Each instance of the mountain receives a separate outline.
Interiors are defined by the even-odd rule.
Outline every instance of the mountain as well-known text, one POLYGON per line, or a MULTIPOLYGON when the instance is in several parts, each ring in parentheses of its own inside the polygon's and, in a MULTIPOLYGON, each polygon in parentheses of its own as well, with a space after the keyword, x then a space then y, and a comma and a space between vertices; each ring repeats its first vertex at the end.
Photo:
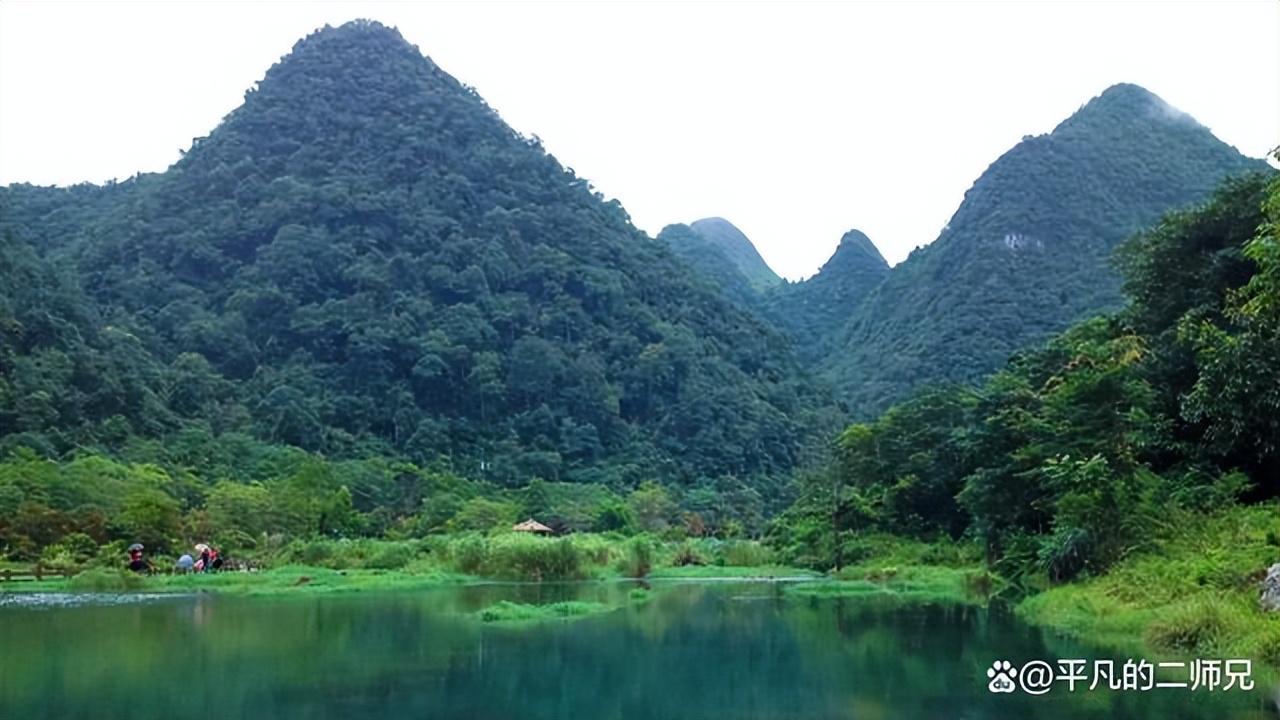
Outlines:
POLYGON ((767 289, 754 284, 720 246, 707 240, 705 236, 685 224, 673 224, 662 228, 657 237, 658 241, 668 246, 673 254, 682 260, 699 279, 707 283, 708 287, 730 299, 741 308, 759 314, 763 297, 767 289))
POLYGON ((879 285, 890 272, 890 267, 869 238, 857 229, 846 232, 835 252, 816 274, 806 280, 781 286, 768 297, 768 316, 786 330, 805 359, 812 361, 822 357, 831 350, 831 343, 866 296, 879 285))
POLYGON ((1091 100, 1047 135, 1027 137, 993 163, 974 184, 939 237, 894 268, 851 317, 834 350, 823 360, 823 369, 859 415, 871 415, 925 383, 974 381, 997 368, 1015 351, 1041 341, 1085 315, 1119 305, 1119 278, 1108 260, 1115 246, 1131 234, 1157 220, 1164 212, 1204 200, 1225 176, 1267 167, 1262 161, 1245 157, 1188 116, 1137 85, 1120 84, 1091 100))
POLYGON ((751 287, 759 291, 764 291, 780 284, 781 280, 762 258, 754 245, 739 229, 723 218, 713 217, 695 221, 688 226, 710 247, 718 249, 734 268, 744 276, 751 287))
POLYGON ((658 240, 669 246, 674 254, 683 260, 700 276, 740 306, 759 315, 763 312, 762 298, 783 282, 767 265, 750 240, 736 227, 723 218, 707 218, 688 224, 674 224, 666 227, 658 234, 658 240))
MULTIPOLYGON (((808 441, 830 425, 830 403, 799 370, 786 339, 701 280, 666 247, 635 229, 619 203, 608 202, 539 147, 507 126, 482 100, 385 25, 361 20, 307 36, 245 95, 245 101, 167 171, 108 186, 65 189, 13 186, 0 191, 0 220, 6 271, 27 279, 0 287, 0 368, 0 449, 24 446, 52 456, 85 447, 120 452, 159 441, 185 465, 199 469, 213 457, 235 457, 245 442, 283 444, 334 457, 383 455, 439 465, 513 486, 535 477, 628 486, 649 477, 676 484, 721 477, 780 478, 801 461, 808 441)), ((709 223, 696 232, 740 264, 749 258, 721 223, 709 223)))
POLYGON ((851 230, 843 236, 835 252, 816 274, 805 280, 794 283, 784 281, 770 270, 747 237, 728 221, 721 218, 707 218, 688 225, 672 224, 663 229, 658 236, 703 279, 741 307, 761 318, 789 336, 802 361, 811 365, 831 349, 831 340, 845 324, 860 302, 888 273, 889 266, 866 235, 857 230, 851 230))

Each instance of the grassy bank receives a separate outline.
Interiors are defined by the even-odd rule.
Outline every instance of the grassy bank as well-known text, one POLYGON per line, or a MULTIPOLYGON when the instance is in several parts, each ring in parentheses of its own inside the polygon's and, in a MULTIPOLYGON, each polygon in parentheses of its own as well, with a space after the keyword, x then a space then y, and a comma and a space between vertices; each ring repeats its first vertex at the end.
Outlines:
POLYGON ((914 602, 938 602, 972 604, 985 604, 991 597, 995 578, 978 568, 955 568, 919 565, 884 569, 857 568, 842 572, 830 581, 797 584, 786 589, 790 595, 808 597, 862 597, 887 595, 914 602))
MULTIPOLYGON (((736 577, 746 579, 802 576, 813 572, 777 565, 770 550, 751 540, 722 541, 707 539, 666 542, 650 537, 583 533, 555 539, 520 533, 470 533, 401 541, 373 540, 319 540, 290 542, 268 553, 230 553, 233 558, 250 561, 258 571, 186 575, 160 574, 144 577, 120 570, 123 560, 110 553, 88 563, 74 577, 0 584, 0 592, 191 592, 202 591, 241 594, 272 594, 404 589, 485 581, 544 582, 617 579, 630 577, 679 578, 736 577)), ((169 567, 170 559, 155 558, 157 567, 169 567)))
POLYGON ((1258 607, 1259 584, 1269 566, 1280 561, 1280 503, 1250 506, 1231 506, 1211 515, 1172 511, 1147 546, 1135 549, 1105 573, 1058 585, 1050 585, 1046 578, 1031 579, 1031 587, 1015 592, 984 568, 975 546, 965 543, 925 543, 882 535, 863 535, 845 547, 854 562, 833 574, 830 580, 789 586, 785 592, 800 597, 888 597, 910 602, 983 603, 997 593, 1016 602, 1015 610, 1023 620, 1057 634, 1099 646, 1137 654, 1214 658, 1247 657, 1260 664, 1280 667, 1280 613, 1265 613, 1258 607))
POLYGON ((287 566, 252 572, 231 572, 184 575, 157 575, 146 577, 115 568, 93 568, 67 579, 58 578, 39 581, 0 583, 0 592, 128 592, 173 593, 212 592, 236 595, 266 595, 411 589, 463 584, 479 580, 467 575, 438 571, 410 572, 354 569, 342 570, 300 565, 287 566))
POLYGON ((1280 505, 1270 504, 1261 506, 1233 507, 1208 517, 1189 514, 1169 519, 1166 535, 1145 552, 1132 555, 1102 576, 1045 590, 1022 601, 1016 610, 1027 621, 1088 642, 1123 648, 1142 648, 1196 657, 1241 657, 1280 667, 1280 615, 1262 612, 1258 604, 1259 584, 1268 566, 1280 560, 1280 505))
POLYGON ((843 550, 852 563, 833 573, 828 581, 799 584, 786 588, 790 595, 808 597, 849 597, 892 596, 906 601, 984 604, 1002 584, 982 567, 978 550, 972 543, 943 541, 929 543, 880 534, 868 534, 847 542, 843 550))

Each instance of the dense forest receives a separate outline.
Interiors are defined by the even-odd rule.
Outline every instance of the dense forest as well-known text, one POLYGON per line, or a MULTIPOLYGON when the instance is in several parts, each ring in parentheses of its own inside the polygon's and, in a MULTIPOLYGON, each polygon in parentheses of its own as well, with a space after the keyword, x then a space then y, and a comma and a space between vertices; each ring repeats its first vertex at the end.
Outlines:
POLYGON ((806 476, 804 497, 774 525, 775 540, 812 564, 825 566, 858 560, 859 535, 872 530, 925 539, 970 537, 981 541, 994 568, 1012 581, 1030 575, 1059 580, 1102 571, 1123 556, 1146 546, 1177 509, 1206 514, 1236 503, 1280 496, 1280 258, 1280 181, 1270 172, 1227 181, 1204 205, 1176 212, 1122 244, 1118 254, 1127 304, 1117 312, 1084 320, 1040 346, 1017 354, 981 386, 942 385, 924 389, 870 422, 852 424, 837 438, 838 457, 828 469, 806 476))
POLYGON ((814 275, 800 282, 787 282, 775 275, 742 232, 722 218, 707 218, 688 224, 667 225, 658 236, 699 275, 727 298, 785 334, 804 365, 813 368, 838 347, 837 340, 864 298, 881 283, 890 272, 890 267, 870 239, 859 230, 850 230, 840 240, 835 252, 814 275))
POLYGON ((740 249, 750 242, 726 221, 718 218, 667 228, 660 237, 725 296, 788 336, 803 366, 830 384, 856 417, 871 418, 919 388, 942 382, 972 384, 996 371, 1013 352, 1041 342, 1080 319, 1121 306, 1120 277, 1110 261, 1116 245, 1166 212, 1204 199, 1223 178, 1266 168, 1265 162, 1241 155, 1191 118, 1140 87, 1122 83, 1108 89, 1044 136, 1028 136, 997 160, 977 180, 937 240, 918 249, 896 267, 889 268, 870 239, 854 229, 844 235, 829 261, 814 276, 799 282, 767 282, 773 276, 756 253, 740 249))
POLYGON ((163 552, 178 539, 206 538, 238 550, 279 544, 282 538, 418 537, 439 532, 487 531, 535 516, 558 530, 765 538, 789 561, 822 569, 850 558, 855 535, 871 529, 920 538, 978 538, 1009 577, 1040 567, 1058 578, 1105 566, 1132 544, 1164 502, 1198 507, 1274 494, 1277 428, 1276 240, 1260 209, 1269 191, 1273 224, 1278 201, 1264 174, 1228 181, 1207 205, 1174 212, 1120 246, 1126 307, 1108 261, 1115 246, 1168 211, 1204 199, 1225 176, 1259 166, 1137 87, 1111 88, 1046 137, 1028 138, 995 163, 972 188, 941 239, 891 270, 867 236, 851 230, 817 275, 799 284, 780 281, 738 229, 720 218, 666 227, 656 240, 635 229, 617 201, 607 201, 391 29, 361 20, 302 39, 220 124, 167 171, 102 186, 0 188, 0 552, 17 561, 86 556, 102 544, 138 539, 163 552))
POLYGON ((764 299, 764 314, 792 337, 803 361, 809 366, 819 365, 832 353, 841 351, 838 341, 851 316, 875 288, 885 281, 891 270, 888 264, 869 238, 859 230, 850 230, 842 236, 835 252, 816 274, 800 282, 784 284, 764 299))
POLYGON ((670 241, 673 251, 696 269, 713 274, 730 271, 745 282, 745 286, 757 292, 765 292, 783 282, 767 264, 752 243, 738 228, 723 218, 714 217, 697 220, 686 226, 691 233, 670 241))
POLYGON ((383 456, 436 465, 499 485, 524 485, 531 479, 599 483, 624 491, 647 479, 682 487, 745 483, 773 494, 823 427, 835 427, 833 404, 800 371, 783 337, 700 282, 666 247, 635 230, 617 202, 606 202, 530 140, 514 133, 478 96, 436 67, 393 31, 374 22, 321 31, 299 42, 216 128, 168 171, 105 187, 7 187, 2 194, 4 385, 0 398, 0 443, 54 457, 85 450, 197 469, 211 476, 250 477, 240 445, 251 442, 293 447, 332 458, 383 456))
POLYGON ((1083 317, 1121 305, 1120 280, 1109 261, 1115 247, 1133 233, 1155 222, 1163 213, 1204 199, 1224 177, 1265 168, 1264 161, 1244 157, 1194 120, 1138 86, 1122 84, 1108 89, 1046 135, 1028 137, 995 161, 974 184, 940 236, 904 261, 851 313, 834 349, 820 364, 859 416, 869 417, 923 385, 944 381, 972 383, 996 370, 1015 351, 1045 339, 1083 317))

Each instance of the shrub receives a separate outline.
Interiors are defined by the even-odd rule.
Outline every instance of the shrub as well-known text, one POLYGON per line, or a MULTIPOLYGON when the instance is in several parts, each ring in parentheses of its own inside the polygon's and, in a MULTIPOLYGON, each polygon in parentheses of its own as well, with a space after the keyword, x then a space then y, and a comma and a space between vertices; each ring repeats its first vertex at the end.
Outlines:
POLYGON ((565 538, 553 540, 522 533, 512 533, 498 536, 490 540, 485 568, 489 574, 500 577, 538 581, 550 580, 578 579, 583 577, 582 556, 571 540, 565 538))
POLYGON ((672 565, 676 567, 681 567, 693 565, 700 566, 705 565, 706 561, 697 551, 693 546, 686 542, 677 547, 672 559, 672 565))
POLYGON ((485 564, 488 555, 486 542, 484 538, 476 535, 466 535, 450 543, 449 548, 449 554, 455 567, 461 572, 468 574, 476 574, 480 573, 485 564))
POLYGON ((409 545, 398 543, 392 544, 388 543, 384 545, 363 563, 366 568, 386 570, 395 570, 402 569, 414 559, 414 553, 409 545))
POLYGON ((725 565, 746 567, 768 565, 773 561, 773 555, 771 551, 756 541, 729 541, 724 544, 722 551, 725 565))
POLYGON ((72 590, 80 592, 121 592, 139 589, 143 583, 142 577, 135 573, 116 569, 96 568, 84 572, 72 577, 68 583, 68 587, 72 590))
POLYGON ((177 500, 160 490, 144 487, 133 491, 124 497, 120 511, 116 517, 116 521, 124 535, 139 542, 156 551, 169 550, 171 539, 180 536, 181 524, 180 506, 177 500))
POLYGON ((45 566, 56 570, 72 569, 82 566, 94 557, 98 551, 98 546, 89 536, 83 533, 76 532, 67 535, 58 542, 45 548, 40 557, 40 563, 45 566))
POLYGON ((625 576, 638 578, 647 576, 652 568, 654 548, 652 543, 648 537, 640 536, 633 539, 627 543, 619 569, 625 576))
POLYGON ((458 512, 449 522, 450 529, 457 531, 486 531, 509 527, 515 522, 520 508, 512 503, 481 497, 477 497, 466 501, 458 512))
POLYGON ((617 532, 628 534, 634 532, 637 522, 635 515, 627 504, 616 501, 609 501, 604 503, 597 509, 592 528, 596 532, 617 532))
POLYGON ((582 557, 583 562, 603 566, 609 563, 612 552, 612 546, 606 539, 592 535, 575 535, 570 538, 582 557))
POLYGON ((1046 572, 1052 581, 1061 582, 1075 578, 1086 568, 1092 550, 1089 533, 1085 530, 1078 528, 1061 528, 1048 537, 1041 543, 1038 553, 1038 562, 1040 569, 1046 572))
POLYGON ((298 550, 296 557, 297 560, 304 564, 317 566, 322 565, 332 557, 333 553, 332 545, 328 541, 320 540, 313 540, 303 544, 298 550))

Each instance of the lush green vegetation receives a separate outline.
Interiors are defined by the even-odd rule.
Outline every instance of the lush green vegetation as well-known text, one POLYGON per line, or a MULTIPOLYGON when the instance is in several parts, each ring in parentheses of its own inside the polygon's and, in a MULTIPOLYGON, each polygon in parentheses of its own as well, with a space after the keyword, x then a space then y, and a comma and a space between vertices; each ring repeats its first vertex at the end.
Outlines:
MULTIPOLYGON (((100 547, 75 535, 47 548, 40 562, 48 570, 65 570, 74 574, 68 579, 53 576, 39 582, 27 580, 0 583, 0 591, 42 591, 47 590, 185 592, 203 590, 241 594, 302 593, 428 587, 483 579, 526 582, 635 578, 803 577, 814 572, 778 565, 774 552, 755 541, 708 538, 662 539, 648 534, 576 533, 561 537, 546 537, 497 529, 489 533, 474 531, 433 534, 418 539, 328 538, 316 537, 307 540, 264 537, 260 545, 223 548, 235 567, 249 572, 172 574, 174 558, 181 548, 150 556, 159 574, 144 577, 125 571, 124 541, 112 541, 100 547), (69 554, 67 547, 80 544, 77 555, 69 554)), ((32 565, 12 562, 0 566, 26 572, 32 565)))
MULTIPOLYGON (((1229 179, 1206 204, 1171 213, 1118 248, 1122 281, 1106 264, 1117 244, 1171 208, 1205 198, 1222 177, 1258 166, 1136 86, 1115 86, 1046 136, 1025 139, 982 175, 938 241, 891 272, 867 237, 852 230, 820 274, 801 284, 779 283, 743 236, 722 220, 668 227, 655 243, 538 145, 512 131, 476 96, 380 24, 357 22, 303 39, 216 129, 167 172, 100 188, 7 187, 0 192, 0 552, 9 563, 81 571, 72 579, 25 585, 90 590, 305 592, 424 586, 476 578, 547 581, 626 577, 779 577, 834 569, 832 580, 795 589, 797 594, 974 600, 1006 587, 1027 595, 1023 615, 1074 632, 1197 652, 1245 651, 1276 662, 1280 631, 1252 606, 1252 582, 1277 553, 1280 485, 1280 184, 1266 173, 1229 179), (141 578, 119 572, 126 545, 143 541, 162 570, 195 541, 208 541, 262 572, 141 578), (828 453, 824 439, 846 417, 800 362, 825 366, 863 417, 931 382, 877 417, 845 428, 828 453), (554 539, 509 532, 524 517, 551 525, 554 539), (1036 341, 975 388, 1004 357, 1036 341)), ((599 607, 507 605, 480 610, 481 620, 502 622, 595 613, 599 607)))
POLYGON ((603 603, 584 601, 565 601, 547 604, 529 604, 506 601, 500 601, 477 612, 475 616, 482 622, 512 624, 586 617, 592 615, 613 611, 618 608, 603 603))
POLYGON ((852 314, 835 351, 825 355, 821 363, 857 415, 870 418, 892 403, 906 399, 913 389, 941 382, 974 383, 998 369, 1012 353, 1042 342, 1081 318, 1121 306, 1120 279, 1109 263, 1113 249, 1130 235, 1157 221, 1163 213, 1204 199, 1225 176, 1266 168, 1262 161, 1247 158, 1214 137, 1209 130, 1136 85, 1116 85, 1095 98, 1047 135, 1028 137, 993 163, 976 182, 939 237, 898 265, 852 314))
POLYGON ((210 478, 189 470, 148 463, 131 463, 91 454, 60 461, 45 459, 24 448, 0 463, 0 550, 9 561, 57 570, 120 563, 127 545, 142 541, 167 569, 169 561, 201 541, 212 542, 231 558, 267 564, 295 563, 321 567, 400 570, 426 552, 458 560, 460 572, 497 577, 563 579, 587 576, 586 564, 613 566, 633 558, 626 574, 641 575, 655 565, 766 565, 774 556, 745 537, 766 521, 758 494, 694 488, 675 492, 650 481, 622 495, 599 485, 535 481, 522 488, 507 488, 388 460, 329 460, 294 449, 255 445, 262 455, 237 458, 261 475, 234 480, 210 478), (568 539, 552 540, 508 532, 513 523, 534 516, 558 529, 577 532, 568 539))
POLYGON ((704 218, 688 225, 678 224, 665 227, 657 239, 669 245, 674 254, 707 279, 711 280, 721 293, 748 309, 758 309, 760 297, 783 282, 765 262, 749 239, 736 227, 723 218, 704 218))
POLYGON ((1045 591, 1022 605, 1027 617, 1097 639, 1143 639, 1165 649, 1202 652, 1241 652, 1276 661, 1280 622, 1257 609, 1257 585, 1267 566, 1280 559, 1280 519, 1273 499, 1280 496, 1280 449, 1277 445, 1280 393, 1280 181, 1268 173, 1229 181, 1204 205, 1173 213, 1127 242, 1120 253, 1129 305, 1118 313, 1081 322, 1038 349, 1024 352, 979 388, 944 386, 925 390, 871 422, 851 425, 839 436, 837 459, 826 471, 806 476, 801 500, 776 522, 770 538, 786 560, 855 575, 848 587, 806 588, 803 592, 864 592, 896 577, 931 576, 920 566, 951 569, 952 580, 984 564, 1023 594, 1045 591))
POLYGON ((672 225, 660 235, 709 284, 738 305, 787 334, 803 364, 825 376, 857 417, 872 418, 919 388, 945 382, 972 385, 993 373, 1015 352, 1042 342, 1079 320, 1122 305, 1121 281, 1111 262, 1114 249, 1127 237, 1156 221, 1164 213, 1205 199, 1222 178, 1265 169, 1263 161, 1244 157, 1205 128, 1140 87, 1121 84, 1108 89, 1046 135, 1025 138, 981 175, 937 240, 891 270, 868 238, 856 230, 846 234, 830 260, 812 278, 794 284, 760 281, 762 263, 747 239, 725 221, 713 220, 714 227, 672 225))
POLYGON ((764 314, 793 338, 801 358, 811 365, 822 364, 832 353, 841 351, 842 331, 865 298, 891 274, 890 267, 868 237, 859 230, 850 230, 841 239, 835 252, 815 275, 800 282, 781 285, 764 299, 764 314))
POLYGON ((853 229, 843 236, 834 254, 811 278, 795 283, 782 281, 764 263, 749 240, 735 227, 719 217, 696 221, 691 225, 670 225, 663 229, 657 239, 665 242, 707 282, 739 306, 776 327, 790 338, 801 361, 807 365, 815 365, 837 348, 842 329, 861 302, 891 272, 888 264, 865 234, 853 229))
POLYGON ((874 532, 864 532, 844 540, 842 565, 832 573, 828 581, 802 584, 788 588, 788 592, 802 597, 887 597, 895 601, 985 604, 1003 587, 1003 581, 982 566, 982 558, 978 546, 971 541, 942 539, 927 542, 900 536, 874 532))
POLYGON ((1280 667, 1280 618, 1258 611, 1258 584, 1266 567, 1280 558, 1280 506, 1273 502, 1253 507, 1233 507, 1208 515, 1186 513, 1171 519, 1170 528, 1153 550, 1123 560, 1105 574, 1081 582, 1058 586, 1024 600, 1017 609, 1024 618, 1092 641, 1131 647, 1142 644, 1199 657, 1249 657, 1280 667))
MULTIPOLYGON (((786 505, 787 475, 836 423, 832 403, 800 373, 785 338, 699 280, 667 247, 635 229, 617 202, 606 202, 532 140, 514 133, 476 94, 431 63, 390 28, 358 21, 306 37, 247 94, 244 103, 166 172, 103 187, 41 188, 18 185, 0 191, 0 453, 25 448, 52 460, 99 454, 197 477, 201 495, 220 482, 267 484, 302 451, 336 461, 392 458, 511 488, 535 478, 604 486, 623 494, 650 480, 697 495, 749 495, 747 515, 786 505)), ((406 513, 416 498, 368 498, 368 506, 406 513)), ((185 510, 197 498, 173 496, 185 510)))

